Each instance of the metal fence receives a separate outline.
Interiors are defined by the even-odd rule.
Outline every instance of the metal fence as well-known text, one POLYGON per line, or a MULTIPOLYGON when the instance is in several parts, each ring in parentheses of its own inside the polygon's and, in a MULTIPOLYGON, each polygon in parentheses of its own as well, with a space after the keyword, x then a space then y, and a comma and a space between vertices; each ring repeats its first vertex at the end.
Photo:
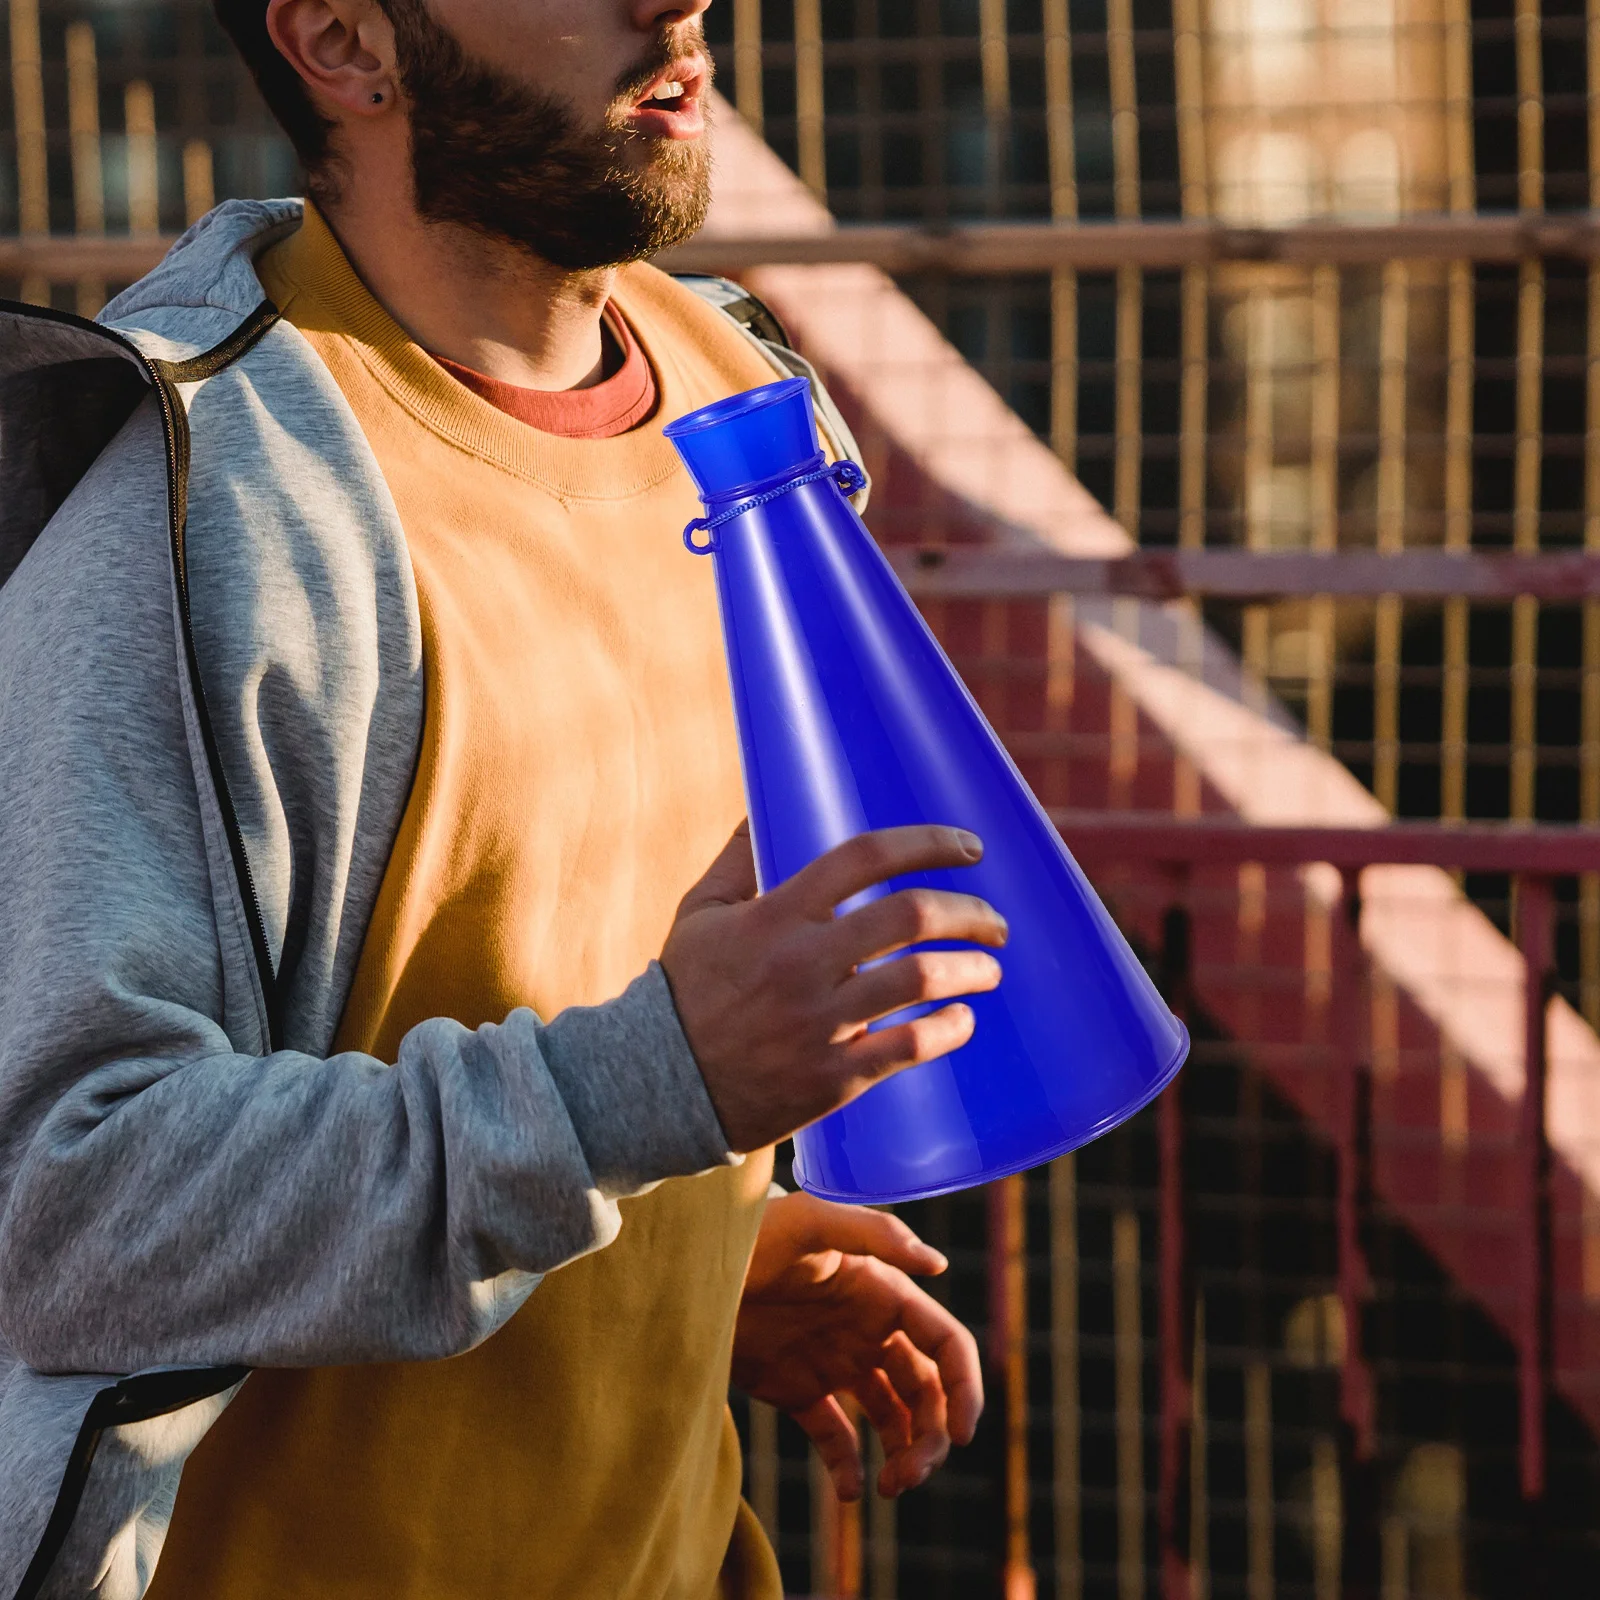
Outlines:
MULTIPOLYGON (((1116 563, 1006 557, 894 533, 895 560, 1048 804, 1166 811, 1159 835, 1060 808, 1062 823, 1196 1033, 1194 1064, 1158 1109, 1049 1171, 907 1212, 954 1262, 944 1295, 983 1332, 994 1402, 975 1447, 905 1505, 838 1509, 791 1426, 739 1402, 753 1503, 777 1539, 790 1588, 842 1596, 1401 1597, 1588 1593, 1600 1586, 1600 1461, 1584 1318, 1600 1301, 1600 1217, 1587 1170, 1551 1146, 1538 1079, 1551 984, 1600 1020, 1600 225, 1600 0, 1565 9, 1512 0, 917 0, 719 0, 705 18, 729 95, 843 223, 834 233, 691 244, 677 264, 732 271, 770 262, 872 261, 885 268, 1133 535, 1140 550, 1116 563), (1074 597, 1169 602, 1235 644, 1253 706, 1281 705, 1396 816, 1437 826, 1293 834, 1169 822, 1180 791, 1205 812, 1203 788, 1087 664, 1040 647, 1074 597), (1535 1068, 1518 1091, 1494 1092, 1359 953, 1349 912, 1363 862, 1443 864, 1532 960, 1522 1041, 1535 1068), (1332 862, 1336 889, 1316 901, 1302 865, 1332 862), (1466 818, 1513 826, 1486 839, 1466 818)), ((201 0, 7 0, 9 79, 0 91, 0 291, 90 313, 217 196, 292 189, 293 164, 201 0)))

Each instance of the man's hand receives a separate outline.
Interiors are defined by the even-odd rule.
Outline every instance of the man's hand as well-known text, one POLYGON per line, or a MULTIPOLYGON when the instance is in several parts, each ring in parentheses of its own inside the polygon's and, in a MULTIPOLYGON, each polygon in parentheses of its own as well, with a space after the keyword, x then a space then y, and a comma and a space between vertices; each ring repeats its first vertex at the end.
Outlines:
POLYGON ((984 1404, 978 1348, 971 1334, 906 1274, 941 1274, 946 1260, 894 1216, 865 1208, 832 1204, 801 1193, 769 1202, 750 1268, 736 1328, 731 1379, 743 1391, 794 1416, 815 1443, 842 1501, 861 1498, 864 1477, 857 1433, 839 1398, 853 1394, 882 1441, 885 1463, 877 1483, 878 1494, 890 1497, 919 1486, 947 1456, 951 1443, 970 1443, 984 1404))
POLYGON ((982 854, 977 837, 954 828, 919 824, 857 836, 832 850, 759 899, 746 824, 741 826, 706 875, 683 899, 661 958, 684 1030, 731 1148, 742 1153, 764 1148, 842 1105, 888 1074, 955 1050, 971 1036, 974 1015, 958 1003, 869 1034, 867 1024, 910 1006, 993 989, 1000 982, 1000 963, 981 950, 916 951, 879 965, 866 965, 913 945, 933 941, 960 941, 998 947, 1005 943, 1006 923, 992 907, 974 896, 921 888, 900 890, 836 917, 836 907, 863 890, 904 874, 975 864, 982 854))

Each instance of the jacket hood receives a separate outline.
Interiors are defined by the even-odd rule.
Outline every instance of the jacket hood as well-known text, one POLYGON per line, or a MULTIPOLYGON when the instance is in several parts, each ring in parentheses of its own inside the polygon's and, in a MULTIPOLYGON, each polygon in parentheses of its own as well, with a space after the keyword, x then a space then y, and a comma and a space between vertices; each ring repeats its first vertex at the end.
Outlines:
POLYGON ((304 200, 287 198, 263 201, 233 200, 222 203, 186 231, 154 270, 110 301, 95 320, 133 339, 147 354, 158 359, 183 360, 212 347, 260 305, 266 295, 253 266, 257 255, 299 226, 304 214, 304 200))
POLYGON ((256 255, 299 225, 305 204, 297 200, 228 201, 186 231, 154 271, 109 302, 94 323, 45 308, 0 303, 0 584, 5 583, 56 510, 151 389, 153 376, 147 361, 182 362, 218 346, 243 325, 267 298, 253 266, 256 255))

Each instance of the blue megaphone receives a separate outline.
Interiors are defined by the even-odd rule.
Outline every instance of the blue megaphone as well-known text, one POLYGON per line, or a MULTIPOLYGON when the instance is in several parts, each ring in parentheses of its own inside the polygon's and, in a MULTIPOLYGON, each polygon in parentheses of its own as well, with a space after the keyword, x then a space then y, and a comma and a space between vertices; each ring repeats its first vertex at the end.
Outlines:
POLYGON ((1182 1066, 1189 1042, 845 496, 865 481, 854 463, 827 463, 818 442, 808 381, 798 377, 742 393, 685 416, 665 429, 696 483, 707 512, 684 532, 690 549, 713 556, 759 884, 766 890, 860 831, 924 822, 959 825, 981 836, 986 851, 979 865, 900 880, 982 896, 1005 917, 1011 929, 998 990, 969 997, 977 1026, 960 1050, 895 1075, 797 1135, 795 1172, 804 1189, 829 1199, 874 1203, 907 1200, 962 1189, 1034 1166, 1103 1135, 1153 1100, 1182 1066))

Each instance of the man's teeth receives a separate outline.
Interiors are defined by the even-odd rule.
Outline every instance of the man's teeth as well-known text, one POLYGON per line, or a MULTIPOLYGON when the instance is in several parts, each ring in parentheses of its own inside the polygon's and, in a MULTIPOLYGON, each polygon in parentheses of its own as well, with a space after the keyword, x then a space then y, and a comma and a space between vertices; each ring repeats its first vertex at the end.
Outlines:
POLYGON ((684 85, 680 82, 673 81, 663 85, 652 98, 656 100, 669 100, 681 97, 685 92, 684 85))

